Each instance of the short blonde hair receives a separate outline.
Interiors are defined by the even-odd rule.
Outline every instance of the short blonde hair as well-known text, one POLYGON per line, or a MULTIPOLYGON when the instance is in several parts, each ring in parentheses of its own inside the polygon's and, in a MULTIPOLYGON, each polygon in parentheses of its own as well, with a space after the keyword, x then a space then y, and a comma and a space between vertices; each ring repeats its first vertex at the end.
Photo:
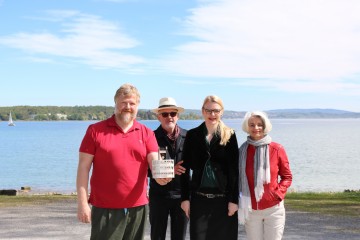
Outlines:
POLYGON ((114 102, 116 103, 118 97, 121 96, 126 96, 135 95, 137 98, 137 104, 141 103, 140 102, 140 94, 136 87, 128 83, 126 83, 121 86, 120 87, 116 92, 114 98, 114 102))
POLYGON ((247 112, 244 117, 242 124, 242 127, 243 131, 249 134, 249 127, 248 123, 250 118, 254 116, 257 117, 258 117, 262 120, 264 127, 264 134, 265 134, 269 133, 272 129, 272 125, 266 113, 261 111, 254 111, 250 112, 247 112))

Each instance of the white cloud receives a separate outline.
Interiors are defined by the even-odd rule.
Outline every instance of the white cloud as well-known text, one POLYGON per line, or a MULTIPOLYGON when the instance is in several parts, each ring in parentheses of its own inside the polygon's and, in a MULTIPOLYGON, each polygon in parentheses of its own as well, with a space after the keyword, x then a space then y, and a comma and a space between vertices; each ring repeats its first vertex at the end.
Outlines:
POLYGON ((123 53, 120 52, 123 50, 133 48, 140 44, 139 42, 123 33, 119 26, 111 22, 106 21, 96 16, 81 14, 75 11, 47 11, 48 15, 37 20, 47 21, 50 19, 60 23, 60 28, 59 32, 45 32, 37 33, 21 32, 0 38, 0 44, 15 48, 20 49, 33 54, 41 54, 47 56, 57 56, 69 58, 75 61, 79 61, 93 66, 97 68, 129 68, 133 65, 144 63, 145 61, 142 57, 123 53))
POLYGON ((346 82, 345 79, 353 80, 360 74, 360 1, 354 0, 275 0, 271 1, 263 0, 219 0, 215 1, 203 1, 199 7, 191 10, 189 15, 184 21, 184 34, 194 37, 194 41, 178 46, 175 53, 169 54, 162 62, 164 67, 175 72, 197 77, 221 77, 242 79, 251 78, 256 78, 260 86, 271 86, 275 88, 300 91, 324 91, 353 90, 349 92, 360 92, 359 82, 346 82))
POLYGON ((127 2, 135 2, 138 0, 93 0, 95 1, 102 2, 100 1, 107 2, 122 3, 127 2))
POLYGON ((193 80, 179 80, 176 82, 182 83, 180 84, 193 85, 204 86, 215 85, 216 83, 217 82, 211 81, 203 81, 195 80, 197 81, 193 80))
POLYGON ((52 59, 48 58, 32 57, 25 57, 24 59, 27 61, 35 62, 40 63, 54 63, 54 61, 52 59))
POLYGON ((286 92, 293 92, 322 93, 336 93, 337 95, 358 96, 360 95, 360 90, 359 83, 351 82, 347 82, 339 80, 330 82, 326 80, 320 81, 322 80, 306 79, 308 80, 286 79, 242 79, 240 80, 234 80, 231 84, 236 86, 240 86, 256 88, 260 89, 261 88, 267 89, 269 91, 276 90, 280 90, 286 92))

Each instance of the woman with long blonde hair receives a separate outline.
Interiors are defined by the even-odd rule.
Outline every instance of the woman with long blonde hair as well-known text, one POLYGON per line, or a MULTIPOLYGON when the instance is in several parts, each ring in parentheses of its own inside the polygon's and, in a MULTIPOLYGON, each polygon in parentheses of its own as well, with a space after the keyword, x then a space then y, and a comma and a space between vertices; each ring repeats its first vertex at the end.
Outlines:
POLYGON ((224 111, 224 106, 222 100, 216 96, 212 95, 206 97, 203 103, 202 110, 204 121, 201 125, 188 131, 184 144, 183 155, 183 165, 186 169, 185 174, 181 175, 181 184, 182 202, 181 206, 185 213, 190 219, 190 239, 195 240, 216 240, 220 239, 235 240, 238 238, 238 220, 237 215, 238 205, 238 146, 236 136, 234 130, 225 125, 221 118, 224 111), (190 181, 190 173, 192 170, 192 175, 190 181))

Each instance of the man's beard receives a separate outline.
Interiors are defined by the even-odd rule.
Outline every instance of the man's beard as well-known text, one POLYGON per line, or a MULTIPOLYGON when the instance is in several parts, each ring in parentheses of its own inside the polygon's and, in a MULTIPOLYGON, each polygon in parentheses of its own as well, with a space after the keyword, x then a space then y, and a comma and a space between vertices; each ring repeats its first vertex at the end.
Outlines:
POLYGON ((126 124, 130 123, 132 121, 136 118, 136 114, 132 112, 122 112, 118 115, 120 120, 126 124))

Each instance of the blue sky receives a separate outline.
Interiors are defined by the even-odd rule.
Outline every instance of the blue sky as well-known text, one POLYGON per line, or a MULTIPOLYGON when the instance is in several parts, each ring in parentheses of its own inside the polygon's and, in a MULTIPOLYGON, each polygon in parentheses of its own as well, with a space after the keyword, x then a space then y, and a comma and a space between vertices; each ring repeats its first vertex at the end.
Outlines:
POLYGON ((94 105, 114 106, 113 97, 116 90, 121 84, 128 82, 134 84, 141 92, 141 109, 157 108, 159 98, 167 96, 173 96, 178 104, 188 109, 200 109, 204 98, 213 93, 223 98, 226 110, 240 111, 297 108, 332 108, 360 112, 360 1, 352 0, 168 0, 0 0, 0 106, 30 105, 35 106, 53 105, 57 106, 94 105))

